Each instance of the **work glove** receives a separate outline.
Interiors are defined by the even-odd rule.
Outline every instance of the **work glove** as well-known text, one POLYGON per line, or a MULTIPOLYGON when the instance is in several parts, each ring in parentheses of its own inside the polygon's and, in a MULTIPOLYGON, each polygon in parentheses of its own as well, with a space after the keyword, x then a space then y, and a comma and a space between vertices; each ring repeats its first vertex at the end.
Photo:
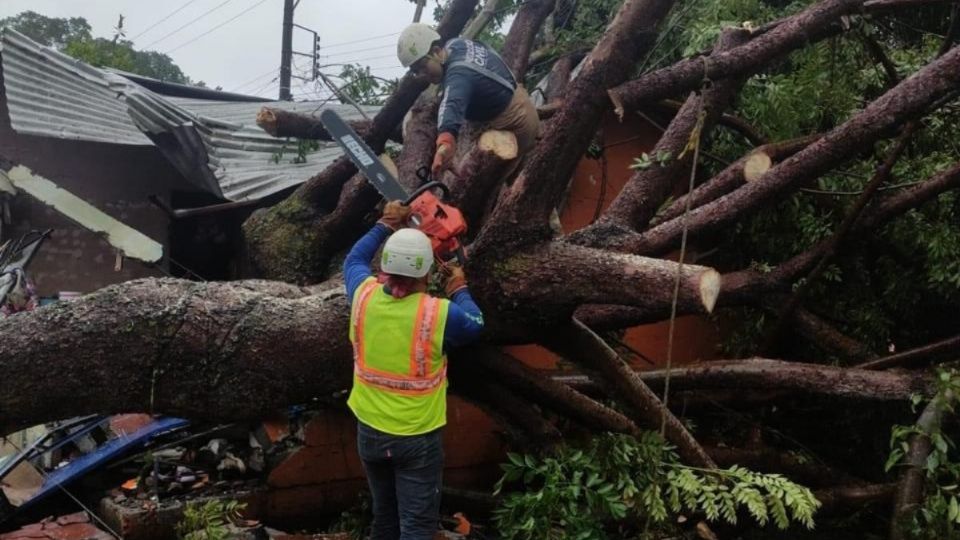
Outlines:
POLYGON ((438 137, 436 141, 436 150, 431 168, 431 173, 434 178, 439 178, 440 174, 450 167, 454 156, 456 152, 456 139, 450 132, 443 132, 438 137))
POLYGON ((400 201, 388 201, 384 207, 381 219, 378 221, 395 231, 404 227, 411 211, 411 207, 403 205, 400 201))
POLYGON ((459 265, 450 264, 445 267, 445 272, 447 275, 444 289, 448 298, 452 298, 456 292, 467 288, 467 280, 463 269, 459 265))

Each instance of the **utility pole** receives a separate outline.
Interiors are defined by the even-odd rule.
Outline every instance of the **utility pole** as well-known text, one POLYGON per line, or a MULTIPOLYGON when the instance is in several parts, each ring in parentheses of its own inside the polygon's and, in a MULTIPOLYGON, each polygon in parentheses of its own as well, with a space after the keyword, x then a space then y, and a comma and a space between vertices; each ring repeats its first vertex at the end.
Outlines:
POLYGON ((284 5, 280 75, 279 99, 283 101, 288 101, 292 100, 291 89, 292 40, 293 35, 295 0, 284 0, 284 5))
POLYGON ((414 24, 420 22, 422 14, 425 4, 426 0, 418 0, 417 2, 415 14, 413 20, 414 24))

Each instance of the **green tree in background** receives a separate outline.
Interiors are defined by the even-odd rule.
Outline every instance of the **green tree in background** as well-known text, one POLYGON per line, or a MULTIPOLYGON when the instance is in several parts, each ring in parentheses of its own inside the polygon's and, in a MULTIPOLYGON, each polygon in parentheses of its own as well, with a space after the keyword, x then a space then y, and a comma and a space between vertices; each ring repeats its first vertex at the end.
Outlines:
POLYGON ((40 44, 54 48, 68 55, 98 67, 108 67, 169 82, 184 84, 198 84, 187 77, 168 55, 159 52, 135 50, 133 42, 122 38, 122 34, 118 32, 114 38, 93 37, 91 26, 84 17, 60 18, 52 18, 30 11, 26 11, 14 16, 0 19, 0 28, 10 28, 23 34, 40 44))

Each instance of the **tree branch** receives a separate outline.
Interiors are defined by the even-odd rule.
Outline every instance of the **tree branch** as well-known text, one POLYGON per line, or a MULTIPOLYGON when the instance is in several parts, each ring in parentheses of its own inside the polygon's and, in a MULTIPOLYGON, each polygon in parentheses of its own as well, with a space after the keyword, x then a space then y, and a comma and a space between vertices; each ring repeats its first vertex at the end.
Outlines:
POLYGON ((622 414, 551 378, 538 373, 526 367, 519 361, 502 353, 498 350, 486 350, 468 352, 464 361, 478 363, 497 375, 497 379, 521 395, 527 396, 562 415, 593 429, 638 435, 640 429, 628 418, 622 414))
POLYGON ((905 368, 916 367, 915 364, 943 354, 953 354, 960 353, 960 335, 902 352, 886 356, 856 365, 858 369, 881 370, 893 368, 905 368))
POLYGON ((787 54, 792 51, 836 34, 843 29, 838 23, 841 16, 856 13, 863 4, 863 0, 828 0, 814 4, 799 14, 780 20, 773 29, 760 35, 744 45, 722 53, 685 60, 668 67, 645 74, 639 78, 612 89, 608 93, 617 113, 622 117, 625 110, 634 110, 646 103, 691 91, 700 86, 701 82, 705 77, 712 81, 749 76, 761 70, 773 60, 787 54))
POLYGON ((911 138, 920 125, 916 120, 907 123, 900 135, 858 198, 848 210, 843 220, 834 232, 827 240, 823 253, 816 265, 807 275, 802 284, 795 288, 786 303, 776 316, 775 325, 765 340, 762 349, 766 355, 776 352, 777 345, 794 313, 802 304, 812 287, 820 278, 836 256, 840 245, 847 241, 854 226, 869 202, 880 187, 890 179, 894 166, 906 149, 911 138))
MULTIPOLYGON (((721 227, 754 211, 774 198, 822 175, 846 160, 855 152, 873 143, 898 124, 917 116, 960 83, 960 48, 955 48, 939 59, 932 62, 870 104, 861 112, 817 141, 767 172, 761 182, 750 183, 732 193, 692 211, 687 220, 687 228, 693 237, 721 227)), ((684 227, 680 219, 674 219, 624 241, 619 247, 635 253, 653 254, 661 253, 678 241, 684 227)))
MULTIPOLYGON (((757 358, 750 359, 714 361, 671 369, 671 390, 739 389, 760 388, 767 390, 790 390, 816 394, 859 399, 908 401, 913 394, 931 395, 934 390, 934 380, 927 374, 886 372, 757 358)), ((648 385, 656 390, 662 387, 667 374, 665 370, 639 372, 638 376, 648 385)))
MULTIPOLYGON (((780 264, 769 273, 751 269, 724 274, 722 291, 719 299, 722 305, 734 305, 754 302, 758 298, 773 291, 785 289, 803 273, 813 267, 829 246, 826 239, 812 248, 780 264)), ((877 230, 885 223, 920 205, 925 203, 948 191, 960 187, 960 163, 956 163, 944 171, 919 184, 877 202, 871 207, 866 209, 861 217, 854 225, 851 235, 858 235, 877 230)))
POLYGON ((890 534, 891 540, 901 540, 907 538, 904 521, 922 504, 924 496, 925 466, 932 447, 930 435, 938 431, 942 422, 944 413, 953 397, 949 391, 943 395, 939 395, 930 401, 917 420, 916 427, 919 432, 910 438, 909 447, 903 460, 905 466, 901 474, 894 500, 894 508, 890 534))
POLYGON ((682 215, 686 206, 686 197, 692 197, 690 204, 691 209, 695 209, 724 195, 733 191, 744 184, 746 180, 744 173, 746 165, 759 156, 763 156, 765 161, 769 161, 768 167, 780 162, 806 147, 820 138, 822 134, 817 134, 779 142, 766 144, 756 148, 698 187, 689 195, 685 195, 678 198, 651 221, 654 226, 678 217, 682 215))
POLYGON ((526 73, 533 43, 541 27, 554 8, 556 0, 526 0, 521 5, 503 45, 503 59, 520 82, 522 81, 526 73))
POLYGON ((573 319, 568 332, 556 337, 558 341, 565 343, 565 348, 578 351, 577 358, 597 368, 606 380, 618 398, 637 412, 637 423, 651 429, 656 429, 664 422, 666 439, 676 447, 681 458, 688 464, 708 468, 716 468, 713 461, 681 422, 666 408, 655 394, 641 381, 636 372, 632 370, 607 343, 581 322, 573 319))
MULTIPOLYGON (((600 228, 612 227, 640 230, 645 227, 674 187, 678 178, 685 177, 692 166, 693 152, 685 150, 694 137, 705 138, 723 112, 730 104, 745 81, 741 78, 729 78, 713 82, 701 95, 691 94, 667 128, 651 152, 652 155, 668 154, 671 158, 664 164, 654 164, 633 174, 607 209, 596 226, 600 228)), ((717 53, 732 49, 748 41, 749 33, 744 29, 727 28, 721 35, 715 48, 717 53)))

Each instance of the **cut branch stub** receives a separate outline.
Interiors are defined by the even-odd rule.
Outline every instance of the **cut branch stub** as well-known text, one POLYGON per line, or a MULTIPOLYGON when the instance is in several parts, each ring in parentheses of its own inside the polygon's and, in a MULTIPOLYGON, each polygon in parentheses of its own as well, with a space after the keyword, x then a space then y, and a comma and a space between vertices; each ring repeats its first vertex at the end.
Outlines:
POLYGON ((757 180, 767 172, 771 167, 773 162, 769 155, 761 151, 754 151, 746 159, 743 166, 743 177, 746 182, 752 182, 757 180))
MULTIPOLYGON (((283 109, 268 107, 262 107, 256 117, 256 124, 271 136, 283 138, 289 137, 293 138, 332 141, 331 136, 316 116, 287 111, 283 109)), ((370 130, 372 122, 368 120, 354 120, 349 122, 350 126, 361 136, 365 136, 370 130)), ((402 135, 399 129, 395 129, 388 138, 402 144, 402 135)))
POLYGON ((463 212, 471 228, 479 228, 479 221, 490 197, 495 191, 498 184, 518 156, 518 145, 516 137, 511 131, 490 130, 482 133, 477 142, 460 162, 457 174, 450 176, 448 182, 451 192, 451 202, 463 212))
MULTIPOLYGON (((638 306, 662 319, 669 315, 678 264, 671 261, 616 253, 559 242, 554 242, 545 246, 532 248, 495 263, 475 274, 483 287, 483 298, 497 298, 503 311, 524 318, 535 318, 531 322, 540 328, 561 323, 579 306, 585 304, 617 304, 638 306), (529 305, 538 305, 538 310, 528 310, 529 305)), ((684 265, 678 300, 679 313, 710 313, 716 303, 721 284, 720 274, 711 268, 695 265, 684 265)))

